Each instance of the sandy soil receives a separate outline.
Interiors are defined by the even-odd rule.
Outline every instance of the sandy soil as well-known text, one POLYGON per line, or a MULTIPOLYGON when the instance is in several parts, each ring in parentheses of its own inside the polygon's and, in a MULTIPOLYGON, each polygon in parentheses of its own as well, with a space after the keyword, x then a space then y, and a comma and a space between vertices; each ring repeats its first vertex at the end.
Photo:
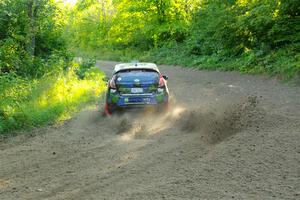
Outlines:
MULTIPOLYGON (((42 128, 0 141, 0 199, 115 199, 300 199, 300 89, 263 76, 242 75, 235 72, 210 72, 166 66, 160 66, 162 72, 170 77, 169 88, 172 94, 172 105, 168 113, 157 115, 150 112, 132 112, 109 118, 102 117, 100 109, 90 109, 78 114, 72 119, 61 126, 42 128)), ((99 62, 98 66, 104 71, 110 73, 115 62, 99 62)))

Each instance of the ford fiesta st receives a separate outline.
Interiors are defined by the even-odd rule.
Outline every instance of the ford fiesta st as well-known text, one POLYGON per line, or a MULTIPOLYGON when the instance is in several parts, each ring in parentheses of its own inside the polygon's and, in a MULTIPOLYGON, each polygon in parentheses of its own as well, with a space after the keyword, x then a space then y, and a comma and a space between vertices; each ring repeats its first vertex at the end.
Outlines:
POLYGON ((169 91, 167 85, 168 77, 161 74, 158 68, 155 64, 151 63, 140 63, 127 63, 117 64, 114 69, 113 73, 112 78, 107 81, 107 88, 105 108, 105 114, 110 115, 116 111, 121 109, 130 108, 142 107, 142 108, 150 106, 159 110, 160 111, 164 110, 167 108, 169 100, 169 91))

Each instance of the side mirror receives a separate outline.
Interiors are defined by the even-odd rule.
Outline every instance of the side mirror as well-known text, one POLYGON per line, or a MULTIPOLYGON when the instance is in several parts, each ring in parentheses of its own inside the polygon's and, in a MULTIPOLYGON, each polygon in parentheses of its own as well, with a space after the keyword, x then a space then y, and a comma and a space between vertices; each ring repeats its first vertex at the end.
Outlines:
POLYGON ((110 79, 108 77, 104 77, 101 79, 105 82, 108 82, 110 79))
POLYGON ((161 76, 166 80, 168 80, 170 78, 166 75, 161 76))

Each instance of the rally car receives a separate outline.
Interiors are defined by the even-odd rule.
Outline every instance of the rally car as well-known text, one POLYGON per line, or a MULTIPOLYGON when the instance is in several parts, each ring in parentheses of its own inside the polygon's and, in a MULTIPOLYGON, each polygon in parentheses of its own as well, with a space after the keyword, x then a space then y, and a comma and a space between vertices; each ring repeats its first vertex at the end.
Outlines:
POLYGON ((158 111, 162 111, 166 110, 168 105, 169 99, 169 91, 167 85, 168 77, 161 74, 157 66, 153 63, 144 63, 136 62, 134 63, 127 63, 117 64, 114 68, 113 74, 111 79, 107 80, 107 89, 105 107, 105 114, 110 115, 115 112, 121 110, 132 108, 141 108, 149 107, 157 109, 158 111))

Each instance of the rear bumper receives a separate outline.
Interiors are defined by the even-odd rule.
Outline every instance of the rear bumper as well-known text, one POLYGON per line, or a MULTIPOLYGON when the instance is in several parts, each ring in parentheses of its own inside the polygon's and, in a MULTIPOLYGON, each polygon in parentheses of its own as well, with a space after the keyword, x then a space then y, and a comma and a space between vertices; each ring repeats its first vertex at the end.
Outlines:
POLYGON ((126 108, 127 107, 139 107, 152 106, 164 104, 168 103, 169 99, 169 94, 166 92, 162 93, 148 94, 142 94, 134 95, 130 94, 126 95, 122 95, 117 93, 113 94, 109 94, 107 97, 107 104, 112 107, 122 107, 126 108))

